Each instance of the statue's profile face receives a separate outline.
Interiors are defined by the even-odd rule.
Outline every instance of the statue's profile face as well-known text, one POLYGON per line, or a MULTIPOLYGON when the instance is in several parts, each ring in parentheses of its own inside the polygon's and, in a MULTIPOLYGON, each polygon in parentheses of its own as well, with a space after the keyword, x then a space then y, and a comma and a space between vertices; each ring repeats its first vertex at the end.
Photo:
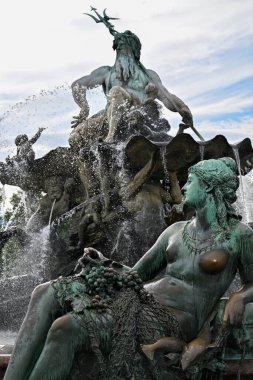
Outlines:
POLYGON ((203 205, 205 202, 207 194, 206 187, 196 174, 192 173, 190 173, 187 181, 183 188, 184 194, 184 203, 188 205, 188 206, 195 207, 203 205))

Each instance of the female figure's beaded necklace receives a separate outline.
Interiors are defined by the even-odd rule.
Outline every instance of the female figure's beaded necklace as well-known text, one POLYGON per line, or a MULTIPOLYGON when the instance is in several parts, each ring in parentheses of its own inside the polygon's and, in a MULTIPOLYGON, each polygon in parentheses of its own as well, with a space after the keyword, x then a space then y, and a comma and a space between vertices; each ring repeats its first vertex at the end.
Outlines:
POLYGON ((185 224, 182 235, 183 241, 184 244, 191 253, 192 254, 196 255, 200 255, 202 253, 208 252, 216 248, 219 243, 220 242, 226 240, 227 231, 221 228, 214 230, 210 236, 205 240, 201 240, 197 239, 196 235, 196 231, 195 230, 191 236, 188 229, 188 228, 190 221, 189 221, 185 224), (205 246, 201 248, 199 248, 202 243, 206 242, 205 246))

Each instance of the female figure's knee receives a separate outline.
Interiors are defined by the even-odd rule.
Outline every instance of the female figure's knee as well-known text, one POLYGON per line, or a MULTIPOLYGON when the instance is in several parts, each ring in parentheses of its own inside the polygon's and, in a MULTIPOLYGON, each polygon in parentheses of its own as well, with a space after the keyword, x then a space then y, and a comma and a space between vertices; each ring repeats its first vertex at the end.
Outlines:
POLYGON ((45 296, 47 293, 50 286, 50 283, 48 282, 46 283, 41 284, 37 286, 36 286, 32 293, 31 298, 31 302, 33 303, 41 299, 41 297, 45 296))
POLYGON ((78 327, 76 322, 74 318, 69 314, 59 318, 54 321, 48 333, 48 339, 55 341, 63 340, 67 342, 68 338, 72 340, 73 338, 74 337, 78 335, 78 327))

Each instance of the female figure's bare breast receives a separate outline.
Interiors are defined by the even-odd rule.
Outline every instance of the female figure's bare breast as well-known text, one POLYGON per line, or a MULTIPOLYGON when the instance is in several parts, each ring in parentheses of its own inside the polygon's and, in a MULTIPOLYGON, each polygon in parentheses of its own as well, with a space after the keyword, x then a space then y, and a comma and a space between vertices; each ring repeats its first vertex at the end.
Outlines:
POLYGON ((158 279, 149 283, 145 286, 148 291, 152 293, 157 300, 163 304, 173 309, 175 313, 179 316, 184 326, 189 322, 193 329, 199 329, 201 325, 206 319, 212 311, 218 299, 221 297, 232 281, 236 271, 236 255, 231 252, 226 245, 220 245, 217 242, 217 247, 208 250, 208 245, 205 251, 196 253, 190 251, 185 242, 183 236, 185 222, 177 233, 171 235, 169 241, 166 251, 166 256, 167 264, 165 274, 158 279))

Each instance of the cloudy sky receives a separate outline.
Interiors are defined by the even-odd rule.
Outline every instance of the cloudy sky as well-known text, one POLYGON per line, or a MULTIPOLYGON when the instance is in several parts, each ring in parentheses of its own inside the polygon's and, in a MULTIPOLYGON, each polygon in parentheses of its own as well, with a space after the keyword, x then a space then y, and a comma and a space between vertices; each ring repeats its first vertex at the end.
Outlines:
MULTIPOLYGON (((133 1, 93 0, 93 5, 99 10, 107 9, 109 15, 121 18, 114 23, 117 31, 129 29, 138 35, 142 43, 142 53, 141 60, 145 67, 154 69, 160 76, 167 89, 181 98, 188 104, 193 113, 195 125, 206 140, 222 133, 232 142, 238 141, 246 137, 252 137, 253 111, 253 66, 252 62, 253 44, 253 0, 137 0, 133 1)), ((1 84, 0 95, 0 161, 7 155, 15 152, 14 137, 22 132, 32 136, 41 125, 48 128, 35 146, 37 158, 54 147, 67 145, 71 118, 78 113, 78 108, 72 98, 69 85, 76 79, 103 65, 113 65, 115 56, 112 46, 112 37, 103 25, 97 24, 82 13, 90 11, 90 2, 83 0, 7 0, 3 0, 1 4, 0 19, 1 50, 0 71, 1 84)), ((103 107, 105 103, 101 90, 97 89, 88 95, 93 112, 103 107)), ((164 112, 173 126, 173 134, 181 118, 170 112, 164 112)))

